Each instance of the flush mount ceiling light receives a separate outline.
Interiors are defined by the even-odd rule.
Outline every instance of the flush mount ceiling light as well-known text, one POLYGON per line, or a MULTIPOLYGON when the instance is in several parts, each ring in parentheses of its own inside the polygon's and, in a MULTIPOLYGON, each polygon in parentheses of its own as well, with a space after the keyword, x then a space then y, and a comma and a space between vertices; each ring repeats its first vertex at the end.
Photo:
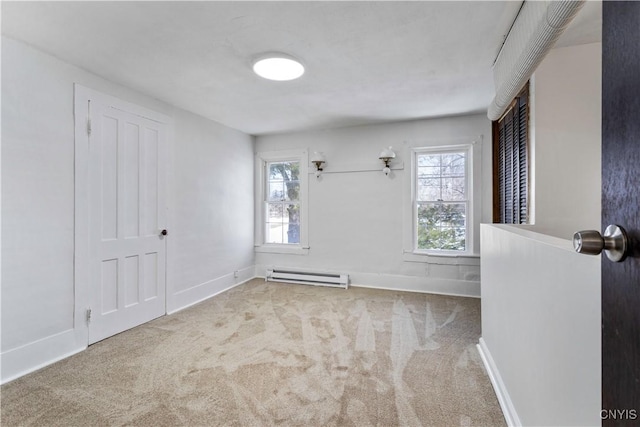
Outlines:
POLYGON ((253 69, 256 74, 266 79, 278 81, 285 81, 297 79, 303 75, 305 71, 304 66, 296 59, 288 55, 280 53, 274 53, 265 55, 264 55, 254 62, 253 69))

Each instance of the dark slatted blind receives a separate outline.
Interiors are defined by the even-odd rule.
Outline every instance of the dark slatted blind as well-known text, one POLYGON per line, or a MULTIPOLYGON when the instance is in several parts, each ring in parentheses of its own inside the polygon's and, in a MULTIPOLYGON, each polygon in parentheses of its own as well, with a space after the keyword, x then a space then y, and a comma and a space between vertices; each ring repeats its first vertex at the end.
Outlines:
POLYGON ((528 92, 528 85, 514 101, 511 106, 501 119, 494 123, 494 139, 493 143, 494 151, 494 223, 523 224, 528 222, 528 92))

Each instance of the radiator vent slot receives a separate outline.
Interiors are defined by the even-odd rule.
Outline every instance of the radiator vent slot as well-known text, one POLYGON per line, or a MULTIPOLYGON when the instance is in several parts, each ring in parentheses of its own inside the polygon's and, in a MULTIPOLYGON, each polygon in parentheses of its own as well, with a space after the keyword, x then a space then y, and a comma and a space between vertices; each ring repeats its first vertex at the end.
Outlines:
POLYGON ((349 282, 349 278, 348 274, 336 274, 312 272, 298 271, 287 269, 275 269, 267 269, 266 274, 266 280, 289 283, 306 284, 311 285, 337 287, 347 289, 349 282))

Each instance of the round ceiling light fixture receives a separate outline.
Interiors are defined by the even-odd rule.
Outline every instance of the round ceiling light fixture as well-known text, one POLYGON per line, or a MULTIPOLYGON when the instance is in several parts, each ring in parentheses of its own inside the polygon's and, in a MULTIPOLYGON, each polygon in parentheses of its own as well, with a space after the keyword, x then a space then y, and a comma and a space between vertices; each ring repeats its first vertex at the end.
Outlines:
POLYGON ((262 56, 255 61, 253 65, 253 69, 256 74, 266 79, 278 81, 285 81, 297 79, 303 75, 305 71, 304 66, 296 59, 288 55, 281 53, 270 53, 262 56))

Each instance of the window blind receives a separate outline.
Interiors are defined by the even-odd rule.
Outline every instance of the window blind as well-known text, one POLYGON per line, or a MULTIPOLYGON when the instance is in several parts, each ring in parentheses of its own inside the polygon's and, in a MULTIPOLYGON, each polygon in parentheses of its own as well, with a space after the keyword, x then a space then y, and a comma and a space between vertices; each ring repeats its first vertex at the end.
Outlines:
POLYGON ((494 125, 494 223, 523 224, 528 222, 528 199, 529 195, 528 174, 529 163, 528 158, 528 100, 529 96, 528 86, 517 97, 504 115, 494 125))

